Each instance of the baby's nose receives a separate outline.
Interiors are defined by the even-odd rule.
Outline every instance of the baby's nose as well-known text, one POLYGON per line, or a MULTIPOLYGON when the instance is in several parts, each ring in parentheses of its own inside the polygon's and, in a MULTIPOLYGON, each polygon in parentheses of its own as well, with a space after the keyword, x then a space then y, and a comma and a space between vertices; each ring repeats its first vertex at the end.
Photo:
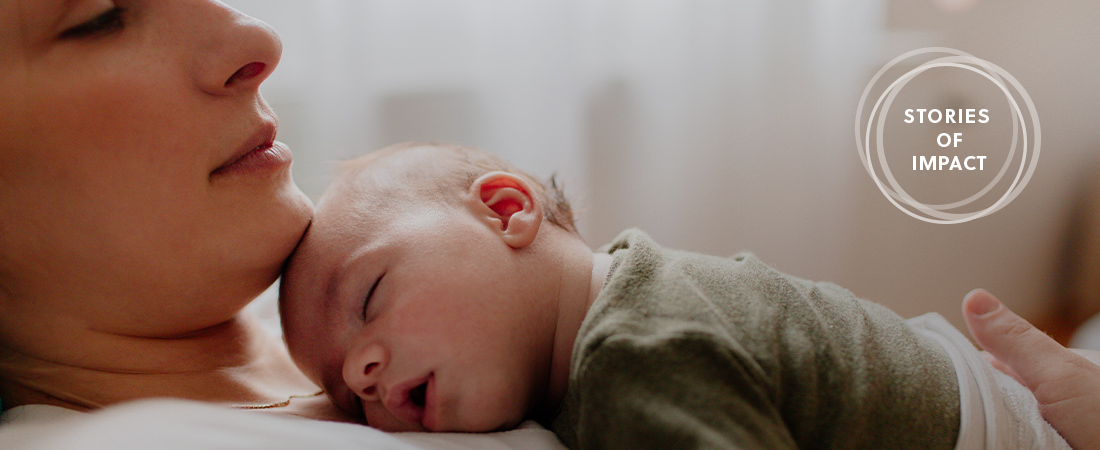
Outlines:
MULTIPOLYGON (((364 376, 370 377, 372 373, 381 365, 377 362, 373 362, 368 364, 364 370, 364 376)), ((375 395, 377 390, 376 383, 366 387, 363 391, 364 394, 369 395, 375 395)))
POLYGON ((343 369, 344 380, 348 387, 362 399, 370 401, 379 401, 384 394, 379 385, 380 374, 384 371, 388 358, 388 354, 381 346, 372 344, 350 352, 347 356, 343 369))

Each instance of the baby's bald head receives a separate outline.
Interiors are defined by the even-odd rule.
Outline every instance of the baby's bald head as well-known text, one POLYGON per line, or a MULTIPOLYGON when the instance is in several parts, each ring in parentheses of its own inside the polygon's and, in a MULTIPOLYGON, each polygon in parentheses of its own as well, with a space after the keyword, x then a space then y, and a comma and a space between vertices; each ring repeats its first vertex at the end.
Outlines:
POLYGON ((576 233, 572 209, 554 178, 544 181, 489 153, 473 147, 424 143, 404 143, 393 145, 343 163, 343 171, 326 192, 318 206, 319 211, 327 201, 339 198, 346 202, 350 200, 358 204, 366 204, 376 213, 405 205, 426 202, 447 206, 456 206, 475 181, 484 174, 496 171, 512 173, 527 180, 535 191, 530 194, 541 204, 545 220, 571 233, 576 233))

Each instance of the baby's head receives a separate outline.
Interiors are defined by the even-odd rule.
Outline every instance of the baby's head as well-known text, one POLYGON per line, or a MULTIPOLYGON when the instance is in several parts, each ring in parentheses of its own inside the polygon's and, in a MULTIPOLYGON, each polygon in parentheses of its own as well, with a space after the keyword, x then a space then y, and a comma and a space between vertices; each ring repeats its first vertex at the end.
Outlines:
POLYGON ((297 364, 346 411, 363 415, 370 425, 387 430, 486 431, 515 426, 545 399, 563 271, 579 241, 569 207, 554 184, 545 185, 495 156, 467 147, 406 144, 390 147, 347 163, 344 172, 319 201, 313 222, 288 264, 283 278, 280 305, 286 342, 297 364))

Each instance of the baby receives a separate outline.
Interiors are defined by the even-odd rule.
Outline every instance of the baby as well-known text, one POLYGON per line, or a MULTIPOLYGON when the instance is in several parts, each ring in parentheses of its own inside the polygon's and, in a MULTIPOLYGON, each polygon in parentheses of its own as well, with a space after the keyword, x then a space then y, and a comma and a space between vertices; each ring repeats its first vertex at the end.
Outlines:
POLYGON ((1039 416, 1031 393, 984 363, 968 340, 935 315, 908 321, 833 284, 808 282, 773 270, 749 254, 722 258, 663 249, 640 231, 627 230, 608 246, 594 254, 575 232, 571 209, 553 182, 546 184, 488 153, 465 147, 407 144, 390 147, 351 161, 317 206, 313 223, 286 266, 280 301, 286 343, 297 364, 344 410, 383 430, 488 431, 508 429, 531 417, 551 428, 570 448, 772 448, 835 447, 876 448, 1068 447, 1039 416))

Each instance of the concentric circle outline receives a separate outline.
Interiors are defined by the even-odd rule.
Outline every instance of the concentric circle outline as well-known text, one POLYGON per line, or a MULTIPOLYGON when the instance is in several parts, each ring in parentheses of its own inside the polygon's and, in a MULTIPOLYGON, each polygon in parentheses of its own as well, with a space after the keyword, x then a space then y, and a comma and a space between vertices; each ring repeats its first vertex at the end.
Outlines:
MULTIPOLYGON (((883 110, 878 122, 876 142, 879 148, 879 160, 891 186, 899 192, 897 194, 905 198, 906 203, 915 208, 926 207, 939 212, 964 206, 982 197, 998 183, 1012 163, 1018 141, 1018 136, 1020 132, 1019 125, 1023 119, 1020 114, 1013 116, 1012 124, 1013 128, 1012 141, 1004 164, 993 180, 977 193, 966 199, 954 203, 937 205, 925 205, 912 199, 896 182, 885 160, 882 138, 883 134, 883 125, 894 98, 909 81, 921 72, 936 67, 941 67, 945 65, 937 63, 941 61, 949 63, 956 61, 960 57, 943 57, 931 61, 903 75, 899 80, 901 84, 896 87, 885 92, 890 94, 882 106, 883 110)), ((992 80, 1005 94, 1009 102, 1013 104, 1015 111, 1019 112, 1018 106, 997 76, 998 80, 992 80)), ((952 63, 951 66, 959 67, 973 71, 987 78, 991 77, 971 67, 952 63)), ((1023 136, 1026 142, 1026 128, 1023 136)), ((902 200, 895 195, 895 199, 902 200)))
MULTIPOLYGON (((944 47, 929 47, 911 51, 891 60, 876 73, 866 87, 857 106, 855 126, 857 148, 861 161, 879 189, 891 203, 910 216, 929 223, 949 224, 967 222, 993 213, 1002 208, 1018 196, 1032 176, 1037 165, 1041 141, 1041 129, 1033 101, 1017 80, 1001 67, 958 50, 944 47), (915 200, 897 185, 885 164, 881 130, 885 114, 879 119, 878 136, 878 155, 884 171, 891 180, 891 185, 901 191, 901 195, 887 188, 875 174, 870 151, 870 130, 878 109, 884 97, 892 91, 901 89, 895 86, 905 78, 905 83, 914 76, 930 68, 925 66, 943 67, 950 66, 971 70, 984 76, 1004 91, 1023 129, 1023 152, 1018 173, 1008 191, 993 205, 983 210, 967 214, 944 213, 940 209, 950 209, 968 204, 988 191, 989 186, 971 198, 948 205, 925 205, 915 200), (866 145, 861 135, 862 113, 869 93, 884 73, 898 63, 919 54, 932 52, 953 54, 957 56, 936 59, 925 63, 896 80, 879 98, 868 119, 866 145), (1028 108, 1034 131, 1034 143, 1030 163, 1027 157, 1027 131, 1022 112, 1014 98, 1004 85, 1003 80, 1007 80, 1021 97, 1028 108), (936 218, 921 216, 900 205, 896 200, 902 201, 910 206, 936 218), (960 60, 984 68, 987 72, 978 71, 974 67, 955 63, 960 60), (1020 181, 1024 164, 1028 164, 1028 169, 1020 181), (941 220, 945 217, 961 217, 953 220, 941 220)), ((1013 142, 1006 165, 1011 162, 1020 129, 1013 120, 1013 142)), ((993 184, 1000 178, 1004 167, 993 184)))
MULTIPOLYGON (((1006 88, 987 74, 969 66, 952 63, 940 63, 936 64, 926 63, 912 70, 891 84, 879 99, 871 113, 868 123, 866 150, 870 159, 870 127, 878 107, 882 104, 883 114, 878 117, 876 147, 882 169, 892 187, 897 190, 893 194, 903 196, 906 203, 910 206, 938 219, 949 220, 953 218, 967 218, 972 214, 945 213, 936 208, 918 202, 906 193, 896 182, 885 161, 885 147, 882 141, 882 133, 889 104, 883 104, 883 98, 889 94, 898 92, 905 83, 897 86, 899 82, 911 80, 916 75, 926 70, 937 67, 957 67, 973 71, 993 81, 1004 92, 1019 120, 1024 121, 1018 106, 1006 88)), ((1005 198, 1009 195, 1018 183, 1023 170, 1022 163, 1008 191, 995 203, 967 220, 972 220, 996 211, 1005 198)), ((1006 161, 1006 167, 1012 163, 1011 157, 1016 149, 1012 147, 1006 161)), ((1027 159, 1027 149, 1026 144, 1023 148, 1022 162, 1027 159)), ((1023 131, 1025 144, 1027 140, 1026 126, 1023 131)), ((880 183, 876 175, 871 175, 875 178, 876 184, 880 183)), ((993 186, 997 179, 988 186, 993 186)), ((890 95, 891 101, 894 96, 890 95)), ((901 207, 892 201, 896 206, 901 207)))

